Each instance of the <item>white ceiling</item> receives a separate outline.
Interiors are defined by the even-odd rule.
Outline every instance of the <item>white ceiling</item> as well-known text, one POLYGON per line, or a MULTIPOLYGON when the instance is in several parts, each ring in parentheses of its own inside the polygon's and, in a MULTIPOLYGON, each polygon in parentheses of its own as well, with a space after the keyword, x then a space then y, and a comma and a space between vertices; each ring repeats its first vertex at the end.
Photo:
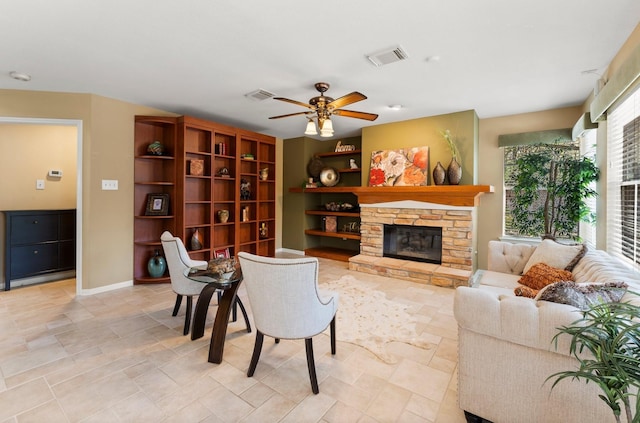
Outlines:
POLYGON ((369 98, 345 108, 381 115, 375 122, 343 117, 332 118, 336 137, 358 135, 364 126, 474 109, 481 119, 582 104, 607 66, 640 20, 640 1, 636 0, 400 0, 325 0, 317 3, 298 0, 103 0, 23 0, 2 2, 0 22, 0 88, 89 93, 212 120, 284 138, 302 137, 306 121, 302 116, 269 121, 269 116, 305 111, 302 107, 270 99, 256 103, 243 95, 259 88, 304 103, 317 94, 312 84, 324 80, 332 85, 327 94, 335 98, 357 90, 369 98), (367 60, 366 55, 398 44, 408 53, 410 59, 377 68, 367 60), (11 70, 31 74, 31 82, 21 82, 8 77, 11 70), (387 108, 395 103, 405 106, 399 112, 387 108), (427 60, 438 55, 440 60, 427 60))

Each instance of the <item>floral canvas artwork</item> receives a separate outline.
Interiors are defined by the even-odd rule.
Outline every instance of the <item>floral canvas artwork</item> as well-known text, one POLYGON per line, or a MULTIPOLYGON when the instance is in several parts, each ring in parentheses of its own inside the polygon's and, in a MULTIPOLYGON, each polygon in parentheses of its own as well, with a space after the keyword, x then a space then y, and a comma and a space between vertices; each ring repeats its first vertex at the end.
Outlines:
POLYGON ((369 186, 417 186, 428 185, 429 163, 429 146, 415 147, 409 149, 389 150, 372 151, 369 179, 369 186))

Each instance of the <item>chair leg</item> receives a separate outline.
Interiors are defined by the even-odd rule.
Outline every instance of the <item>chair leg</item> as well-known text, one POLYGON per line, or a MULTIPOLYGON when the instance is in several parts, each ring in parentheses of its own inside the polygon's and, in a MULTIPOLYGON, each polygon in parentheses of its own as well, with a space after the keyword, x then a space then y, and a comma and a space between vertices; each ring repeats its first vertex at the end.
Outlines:
POLYGON ((236 306, 239 306, 244 317, 247 329, 247 333, 251 333, 252 329, 251 328, 250 322, 245 308, 241 300, 237 297, 236 298, 236 302, 234 305, 234 310, 236 306))
POLYGON ((279 338, 275 338, 275 342, 277 345, 280 341, 280 339, 279 338))
POLYGON ((308 369, 312 388, 313 394, 318 394, 319 392, 315 368, 315 365, 313 351, 312 338, 305 338, 305 344, 307 360, 308 369))
POLYGON ((234 301, 232 309, 232 322, 236 322, 237 320, 237 311, 238 297, 234 298, 234 301))
POLYGON ((256 336, 255 341, 254 348, 250 364, 247 374, 248 377, 252 377, 255 371, 260 355, 264 337, 262 333, 258 330, 256 330, 256 336))
POLYGON ((179 309, 181 305, 183 295, 178 294, 176 298, 176 300, 172 314, 172 316, 176 316, 178 313, 179 309))
POLYGON ((189 332, 191 319, 192 303, 192 296, 187 296, 186 308, 185 317, 185 321, 184 326, 183 335, 187 335, 189 332))
POLYGON ((335 314, 330 324, 330 329, 331 349, 331 354, 334 355, 336 354, 336 339, 335 320, 335 314))

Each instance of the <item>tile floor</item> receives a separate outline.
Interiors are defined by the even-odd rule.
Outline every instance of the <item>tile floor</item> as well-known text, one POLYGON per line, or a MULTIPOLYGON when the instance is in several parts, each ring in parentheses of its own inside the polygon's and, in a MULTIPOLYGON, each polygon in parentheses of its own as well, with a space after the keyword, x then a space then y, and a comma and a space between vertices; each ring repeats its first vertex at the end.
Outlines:
MULTIPOLYGON (((267 337, 254 378, 245 377, 254 342, 254 334, 246 334, 240 321, 230 324, 222 363, 217 365, 206 362, 215 304, 209 312, 208 329, 202 339, 194 341, 182 334, 184 306, 177 317, 170 316, 175 298, 169 284, 136 286, 91 296, 74 297, 75 280, 61 281, 0 292, 0 422, 321 422, 419 422, 462 423, 466 420, 456 404, 457 339, 456 324, 452 314, 453 290, 349 271, 346 263, 320 259, 320 280, 327 281, 349 274, 386 293, 389 298, 410 304, 410 310, 419 320, 418 331, 426 333, 438 346, 430 351, 395 342, 389 350, 399 358, 396 364, 384 364, 366 350, 351 344, 339 342, 336 355, 331 357, 328 335, 320 335, 314 341, 320 393, 314 396, 310 390, 303 341, 283 341, 277 346, 267 337)), ((246 296, 241 286, 239 296, 246 296)))

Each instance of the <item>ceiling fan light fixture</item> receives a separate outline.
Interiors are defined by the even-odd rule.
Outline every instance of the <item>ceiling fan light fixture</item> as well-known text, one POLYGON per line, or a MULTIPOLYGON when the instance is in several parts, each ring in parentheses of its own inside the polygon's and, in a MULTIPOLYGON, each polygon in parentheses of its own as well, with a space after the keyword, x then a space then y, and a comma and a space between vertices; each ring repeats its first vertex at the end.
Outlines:
POLYGON ((307 124, 306 129, 304 133, 306 135, 317 135, 317 131, 316 126, 313 120, 311 119, 309 119, 307 124))
POLYGON ((320 133, 321 137, 332 137, 334 133, 331 120, 327 118, 323 123, 322 126, 320 133))

